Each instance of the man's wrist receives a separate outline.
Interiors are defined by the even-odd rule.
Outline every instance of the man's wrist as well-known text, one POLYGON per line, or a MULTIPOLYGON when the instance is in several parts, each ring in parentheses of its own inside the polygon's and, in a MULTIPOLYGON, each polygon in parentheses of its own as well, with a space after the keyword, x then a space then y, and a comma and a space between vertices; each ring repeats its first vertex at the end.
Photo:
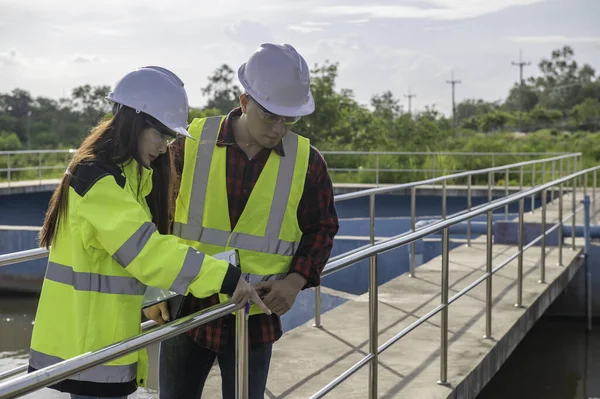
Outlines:
POLYGON ((288 274, 285 279, 289 282, 296 288, 297 288, 299 292, 306 284, 307 279, 298 273, 294 272, 291 272, 293 273, 288 274))

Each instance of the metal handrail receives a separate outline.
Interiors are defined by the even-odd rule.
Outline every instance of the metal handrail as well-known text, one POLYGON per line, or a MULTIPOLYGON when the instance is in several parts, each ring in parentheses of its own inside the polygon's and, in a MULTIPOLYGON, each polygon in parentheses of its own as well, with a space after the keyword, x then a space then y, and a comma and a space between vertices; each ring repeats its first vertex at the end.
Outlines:
POLYGON ((543 163, 559 161, 564 159, 573 158, 578 158, 582 153, 569 153, 569 154, 548 158, 526 161, 513 164, 499 166, 457 173, 456 174, 446 175, 419 181, 364 190, 351 193, 342 194, 334 197, 336 202, 367 196, 374 194, 385 194, 402 189, 406 189, 429 184, 433 184, 449 180, 467 177, 481 174, 503 172, 507 170, 543 163))
MULTIPOLYGON (((357 168, 340 168, 330 167, 331 172, 344 171, 353 171, 376 172, 376 184, 379 184, 379 172, 431 172, 435 175, 437 174, 436 161, 436 156, 491 156, 492 161, 491 163, 493 168, 495 156, 514 156, 567 155, 570 153, 558 152, 497 152, 453 152, 449 151, 433 152, 391 152, 375 151, 371 152, 359 151, 320 151, 324 155, 374 155, 376 158, 376 168, 359 169, 357 168), (386 155, 409 156, 418 156, 425 155, 434 157, 433 164, 433 169, 379 169, 379 162, 380 156, 387 156, 386 155)), ((8 172, 8 182, 11 183, 11 172, 39 170, 39 178, 42 179, 42 170, 46 170, 59 169, 64 167, 57 166, 41 167, 41 155, 47 153, 74 153, 77 149, 66 149, 62 150, 30 150, 8 151, 0 151, 0 155, 8 155, 8 168, 1 168, 0 172, 8 172), (11 168, 10 164, 11 156, 21 155, 23 154, 36 154, 40 155, 40 166, 36 166, 17 168, 11 168)), ((582 161, 581 153, 577 153, 580 164, 582 161)), ((535 179, 535 170, 533 174, 535 179)))
MULTIPOLYGON (((485 205, 478 206, 476 210, 471 210, 467 212, 427 226, 413 232, 375 244, 373 232, 374 203, 375 193, 371 190, 370 194, 371 232, 371 246, 367 248, 348 255, 340 259, 333 260, 328 263, 322 275, 326 276, 367 258, 371 258, 370 267, 370 280, 375 281, 376 290, 376 254, 388 251, 397 247, 411 243, 433 233, 444 230, 444 244, 448 239, 447 227, 464 221, 513 202, 546 190, 560 184, 562 193, 562 183, 575 179, 594 171, 594 184, 598 167, 585 170, 534 188, 514 194, 509 197, 493 201, 485 205)), ((47 255, 47 250, 38 248, 18 253, 0 255, 0 265, 9 264, 43 257, 47 255)), ((491 177, 491 173, 497 169, 506 170, 506 166, 486 169, 491 177)), ((377 357, 372 350, 369 359, 363 365, 369 363, 377 357)), ((316 291, 319 296, 316 307, 320 307, 320 290, 318 286, 316 291)), ((370 299, 370 309, 376 308, 376 302, 370 299)), ((488 213, 488 229, 491 229, 490 214, 488 213)), ((545 160, 527 161, 531 162, 542 162, 545 160)), ((100 362, 89 366, 88 368, 95 366, 100 362)), ((370 335, 377 334, 372 330, 370 335)), ((573 230, 573 246, 574 244, 574 228, 573 230)), ((43 386, 51 385, 52 381, 43 386)), ((449 176, 443 176, 448 180, 449 176)), ((316 321, 319 326, 320 320, 316 321)), ((447 244, 444 245, 447 251, 447 244)), ((1 389, 4 384, 0 384, 1 389)), ((563 157, 554 157, 560 159, 563 157)), ((573 216, 573 224, 575 223, 573 216)))
POLYGON ((177 336, 181 333, 187 331, 233 312, 243 312, 240 306, 227 302, 195 313, 141 334, 131 338, 114 344, 93 352, 80 355, 23 376, 17 377, 0 384, 0 397, 7 399, 13 398, 48 386, 96 366, 118 358, 143 348, 154 343, 177 336))
MULTIPOLYGON (((229 303, 204 310, 170 323, 151 331, 91 353, 82 355, 24 376, 0 384, 0 396, 9 398, 44 387, 95 366, 117 358, 151 344, 171 337, 239 309, 236 305, 229 303)), ((449 227, 488 212, 488 252, 490 251, 489 238, 491 231, 491 214, 495 209, 519 200, 522 206, 524 199, 535 193, 544 192, 553 187, 564 183, 600 169, 599 166, 584 170, 528 190, 513 194, 508 197, 496 200, 475 210, 440 221, 386 242, 372 245, 371 247, 329 263, 323 272, 324 277, 367 258, 372 259, 370 270, 376 270, 376 255, 410 243, 442 230, 444 237, 444 258, 443 265, 447 269, 449 227)), ((372 327, 378 322, 372 322, 370 338, 374 350, 354 366, 312 397, 322 397, 366 364, 373 364, 379 353, 386 349, 399 339, 440 311, 446 311, 451 302, 446 298, 445 302, 434 309, 380 347, 376 346, 377 340, 372 334, 378 331, 372 327)), ((370 304, 375 302, 377 288, 376 273, 371 273, 369 290, 370 304)), ((495 273, 488 264, 489 269, 486 275, 468 287, 469 290, 485 280, 489 281, 490 276, 495 273)), ((465 289, 451 298, 452 302, 469 291, 465 289)), ((519 251, 521 256, 526 248, 519 251)), ((544 226, 543 237, 547 233, 544 226)), ((509 263, 506 262, 495 271, 509 263)), ((528 247, 535 245, 531 242, 528 247)), ((523 218, 523 211, 519 216, 523 218)), ((447 290, 447 278, 445 285, 447 290)))
POLYGON ((564 155, 570 153, 564 152, 454 152, 450 151, 432 152, 396 152, 374 151, 346 151, 324 150, 320 154, 343 155, 441 155, 482 156, 489 156, 493 155, 506 156, 529 156, 552 155, 564 155))
MULTIPOLYGON (((515 194, 491 202, 482 206, 478 209, 437 222, 412 232, 381 242, 337 260, 328 263, 321 276, 327 276, 368 258, 370 260, 369 287, 368 293, 370 326, 369 331, 369 353, 351 367, 316 393, 310 398, 321 398, 363 367, 369 363, 369 398, 375 398, 377 391, 377 367, 378 355, 409 333, 438 313, 442 311, 441 342, 441 363, 439 384, 447 385, 448 329, 448 306, 485 280, 486 282, 486 333, 484 338, 491 338, 492 298, 491 276, 518 257, 518 298, 516 306, 522 306, 523 253, 541 240, 542 259, 540 265, 540 283, 545 283, 545 259, 546 253, 545 236, 554 230, 559 229, 559 264, 562 265, 562 227, 564 222, 570 218, 575 226, 575 216, 582 208, 577 209, 575 204, 576 190, 573 190, 573 212, 566 217, 562 217, 562 198, 563 184, 584 177, 593 172, 595 181, 599 165, 515 194), (378 290, 376 266, 377 255, 411 243, 441 230, 443 234, 442 265, 442 287, 441 304, 391 338, 382 345, 378 346, 377 300, 378 290), (449 227, 487 212, 486 273, 475 281, 452 297, 448 299, 449 253, 449 227), (494 210, 519 200, 519 251, 492 270, 492 215, 494 210), (542 234, 526 246, 523 246, 523 230, 524 202, 527 197, 540 193, 544 194, 555 186, 560 186, 559 223, 550 229, 546 229, 546 201, 542 201, 542 234)), ((575 249, 574 227, 572 233, 572 248, 575 249)), ((370 206, 374 206, 373 195, 370 206)))
POLYGON ((517 201, 531 196, 581 176, 600 170, 600 166, 586 169, 541 185, 536 187, 515 193, 507 197, 500 198, 489 203, 481 205, 479 209, 464 213, 460 215, 452 216, 440 221, 425 226, 414 232, 408 233, 399 238, 376 244, 368 248, 333 262, 329 262, 323 271, 323 275, 327 275, 370 257, 410 243, 416 241, 434 233, 439 232, 454 225, 468 220, 517 201))

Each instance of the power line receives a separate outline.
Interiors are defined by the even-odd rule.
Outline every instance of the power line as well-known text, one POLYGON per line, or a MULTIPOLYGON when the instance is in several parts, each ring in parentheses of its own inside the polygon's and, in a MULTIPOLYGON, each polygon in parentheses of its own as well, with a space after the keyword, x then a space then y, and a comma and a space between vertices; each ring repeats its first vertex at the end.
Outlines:
POLYGON ((409 115, 413 115, 411 113, 411 107, 412 101, 411 101, 413 97, 416 97, 416 94, 411 94, 411 91, 409 87, 409 91, 408 95, 405 95, 403 96, 408 98, 408 111, 409 115))
POLYGON ((522 130, 522 117, 523 95, 523 67, 528 66, 532 63, 522 61, 522 51, 520 48, 519 53, 519 63, 513 61, 512 64, 514 66, 519 66, 519 123, 519 132, 523 131, 522 130))
POLYGON ((456 127, 456 115, 455 96, 455 86, 456 84, 460 84, 462 82, 459 80, 455 80, 454 77, 453 70, 451 73, 451 80, 445 82, 452 85, 452 108, 453 122, 453 126, 456 127))

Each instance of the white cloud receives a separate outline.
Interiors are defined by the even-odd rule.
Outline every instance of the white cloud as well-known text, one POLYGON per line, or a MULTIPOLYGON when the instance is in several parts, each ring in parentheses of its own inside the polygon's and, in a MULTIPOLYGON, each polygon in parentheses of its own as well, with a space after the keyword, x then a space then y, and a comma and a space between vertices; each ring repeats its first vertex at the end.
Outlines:
POLYGON ((250 20, 240 20, 233 24, 225 27, 224 30, 228 37, 236 42, 241 44, 250 48, 257 48, 261 43, 273 41, 273 36, 269 28, 262 23, 250 20))
POLYGON ((0 52, 0 66, 26 66, 26 61, 17 51, 13 49, 9 49, 9 50, 4 52, 0 52))
POLYGON ((97 55, 83 54, 75 54, 70 57, 70 60, 75 63, 80 64, 86 64, 100 62, 105 62, 102 58, 97 55))
POLYGON ((344 23, 351 24, 362 24, 370 22, 370 19, 356 19, 352 20, 348 20, 344 21, 344 23))
POLYGON ((293 25, 288 27, 288 29, 297 31, 303 33, 310 33, 319 32, 323 31, 323 29, 319 27, 315 27, 300 25, 293 25))
POLYGON ((600 44, 600 36, 589 36, 569 37, 562 35, 547 35, 543 36, 511 36, 506 38, 515 42, 524 43, 589 43, 600 44))
POLYGON ((314 22, 308 21, 301 24, 288 26, 288 29, 296 31, 303 33, 309 33, 320 32, 324 30, 323 27, 327 27, 331 24, 328 22, 314 22))
POLYGON ((315 9, 315 13, 329 15, 348 15, 361 16, 373 18, 382 18, 399 19, 403 18, 410 19, 456 20, 476 17, 500 11, 509 7, 530 5, 546 0, 430 0, 431 7, 421 7, 402 5, 379 5, 375 4, 367 5, 342 5, 318 7, 315 9))

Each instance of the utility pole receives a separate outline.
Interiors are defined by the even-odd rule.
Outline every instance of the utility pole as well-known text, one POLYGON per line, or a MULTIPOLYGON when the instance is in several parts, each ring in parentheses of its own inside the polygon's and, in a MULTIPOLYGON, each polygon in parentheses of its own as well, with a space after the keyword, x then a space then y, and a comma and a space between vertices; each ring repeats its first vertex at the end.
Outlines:
POLYGON ((523 131, 522 130, 522 118, 523 96, 523 67, 532 64, 529 62, 522 62, 522 51, 520 48, 519 53, 519 63, 513 61, 512 64, 514 66, 519 66, 520 71, 519 76, 519 132, 523 131))
POLYGON ((451 73, 451 80, 445 82, 452 85, 452 97, 453 127, 456 127, 456 115, 455 96, 455 86, 456 84, 460 84, 461 82, 460 80, 456 80, 454 79, 453 70, 451 73))
POLYGON ((410 94, 406 95, 403 96, 408 98, 408 112, 411 116, 412 118, 411 107, 412 101, 411 101, 413 97, 417 97, 416 96, 415 94, 411 94, 411 91, 409 87, 409 93, 410 94))

